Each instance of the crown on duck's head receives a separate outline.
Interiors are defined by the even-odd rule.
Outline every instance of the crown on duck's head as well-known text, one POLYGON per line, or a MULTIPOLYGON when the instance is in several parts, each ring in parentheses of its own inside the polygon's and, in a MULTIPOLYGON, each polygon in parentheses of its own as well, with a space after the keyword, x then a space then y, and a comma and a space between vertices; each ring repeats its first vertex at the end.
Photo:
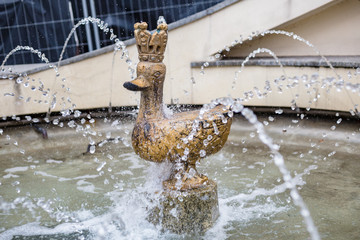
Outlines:
POLYGON ((135 29, 134 33, 137 45, 139 56, 139 61, 156 62, 162 62, 167 42, 167 33, 168 27, 166 23, 162 23, 157 26, 157 30, 152 34, 147 30, 148 24, 144 22, 134 24, 135 29))

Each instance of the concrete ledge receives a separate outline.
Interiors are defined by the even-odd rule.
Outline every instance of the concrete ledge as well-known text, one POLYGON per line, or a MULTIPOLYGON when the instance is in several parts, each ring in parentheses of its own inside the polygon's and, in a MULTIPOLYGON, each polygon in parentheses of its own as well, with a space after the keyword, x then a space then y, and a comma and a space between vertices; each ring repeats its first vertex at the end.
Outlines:
MULTIPOLYGON (((306 56, 304 57, 279 57, 279 60, 283 66, 304 67, 329 67, 325 60, 320 57, 314 56, 306 56)), ((356 68, 360 67, 360 56, 325 56, 329 60, 333 67, 344 68, 356 68)), ((244 65, 249 66, 280 66, 273 58, 255 58, 250 60, 244 65)), ((209 62, 208 61, 209 67, 218 67, 235 66, 239 66, 243 63, 244 59, 228 59, 224 60, 221 60, 209 62)), ((191 68, 199 68, 207 62, 201 61, 199 62, 191 62, 191 68)))

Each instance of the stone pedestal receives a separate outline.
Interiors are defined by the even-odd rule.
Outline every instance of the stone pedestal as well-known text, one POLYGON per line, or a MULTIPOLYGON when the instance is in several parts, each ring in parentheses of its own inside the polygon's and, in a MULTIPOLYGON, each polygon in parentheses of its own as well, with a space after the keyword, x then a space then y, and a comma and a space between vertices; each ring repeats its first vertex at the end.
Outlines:
POLYGON ((160 201, 160 206, 154 209, 149 216, 149 221, 156 225, 160 225, 165 232, 167 230, 179 234, 186 233, 202 233, 212 227, 219 215, 219 211, 217 191, 217 186, 215 182, 209 179, 207 183, 204 187, 183 191, 164 191, 160 201))

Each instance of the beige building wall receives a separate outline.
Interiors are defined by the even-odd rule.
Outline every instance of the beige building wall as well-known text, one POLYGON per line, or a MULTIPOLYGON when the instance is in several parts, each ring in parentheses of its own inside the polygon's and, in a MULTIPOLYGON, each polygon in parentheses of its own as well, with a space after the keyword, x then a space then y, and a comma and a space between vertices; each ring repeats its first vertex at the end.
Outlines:
MULTIPOLYGON (((360 104, 360 88, 355 92, 344 87, 338 88, 333 84, 329 84, 326 80, 333 78, 333 83, 338 80, 335 75, 347 76, 349 73, 349 69, 336 69, 336 74, 332 69, 323 67, 315 68, 284 67, 284 71, 289 80, 280 81, 280 78, 283 73, 278 67, 248 66, 242 72, 234 84, 234 74, 240 67, 221 67, 221 69, 214 67, 208 68, 203 76, 199 72, 193 73, 197 80, 196 87, 193 91, 193 102, 198 103, 205 103, 209 102, 217 96, 230 96, 236 98, 245 98, 246 91, 251 96, 250 90, 254 96, 248 100, 243 105, 256 106, 287 107, 294 106, 310 110, 315 109, 342 111, 354 110, 355 104, 360 104), (271 90, 265 90, 266 85, 265 81, 269 81, 271 90), (297 77, 297 84, 294 84, 294 77, 297 77), (263 93, 267 93, 266 97, 262 97, 263 93), (257 91, 261 94, 259 98, 257 91), (207 94, 202 94, 203 90, 207 94), (306 81, 303 80, 306 76, 306 81)), ((351 70, 352 78, 345 81, 353 84, 360 83, 360 74, 355 75, 355 70, 351 70)))
MULTIPOLYGON (((290 29, 299 30, 301 35, 308 36, 310 41, 324 43, 331 41, 331 34, 336 35, 336 30, 333 34, 330 28, 322 35, 323 28, 319 25, 317 31, 314 27, 307 35, 306 24, 314 22, 310 19, 324 19, 326 15, 335 17, 339 14, 344 17, 351 14, 341 12, 347 10, 353 11, 356 0, 343 1, 331 0, 303 0, 299 1, 283 0, 270 1, 266 0, 244 0, 235 3, 211 14, 177 27, 169 31, 168 44, 164 61, 167 66, 167 74, 164 93, 166 103, 177 102, 187 104, 203 104, 215 98, 227 96, 242 97, 242 92, 252 90, 256 85, 260 90, 266 80, 272 81, 283 74, 282 69, 271 67, 246 67, 240 77, 235 90, 231 88, 234 77, 234 73, 240 67, 217 67, 207 68, 204 75, 200 74, 200 68, 191 68, 190 63, 196 61, 206 61, 212 55, 230 44, 241 35, 246 36, 255 31, 262 31, 275 28, 279 26, 286 26, 290 29)), ((123 82, 131 80, 128 66, 118 53, 110 52, 63 66, 59 69, 60 77, 55 77, 54 71, 50 69, 29 75, 30 86, 25 88, 23 84, 16 84, 14 80, 0 80, 1 116, 47 112, 52 95, 56 93, 57 104, 53 111, 59 111, 65 107, 71 106, 67 98, 80 109, 108 107, 111 100, 112 106, 125 106, 138 104, 140 94, 128 91, 122 87, 123 82), (31 86, 39 87, 39 79, 44 85, 44 89, 50 88, 50 92, 45 96, 38 90, 32 91, 31 86), (16 96, 4 96, 12 93, 16 96), (27 102, 28 96, 32 98, 27 102), (70 91, 65 90, 70 87, 70 91)), ((245 103, 251 105, 280 106, 289 106, 295 92, 299 92, 301 106, 306 106, 309 97, 305 89, 295 89, 278 95, 274 90, 271 98, 250 101, 245 103)), ((333 95, 321 94, 323 102, 314 106, 322 109, 332 109, 348 111, 352 107, 350 103, 336 100, 348 98, 348 92, 340 92, 334 100, 329 100, 333 95)), ((320 73, 320 77, 325 77, 333 74, 328 68, 293 68, 286 69, 289 75, 296 75, 311 74, 315 71, 320 73)), ((282 40, 269 39, 267 42, 277 45, 273 51, 279 51, 280 55, 293 52, 287 48, 297 49, 286 42, 285 49, 280 49, 282 40)), ((129 45, 128 50, 134 63, 138 62, 135 45, 129 45)), ((347 54, 353 49, 355 55, 359 49, 357 46, 341 46, 347 49, 337 52, 342 55, 347 54)), ((359 32, 347 35, 351 42, 355 43, 359 32)), ((338 73, 346 77, 349 69, 338 69, 338 73)), ((319 44, 319 50, 326 53, 326 44, 319 44)), ((352 77, 352 81, 360 82, 358 77, 352 77)), ((359 102, 354 96, 352 102, 359 102)), ((354 16, 355 24, 358 18, 354 16)))
MULTIPOLYGON (((276 27, 277 30, 283 30, 288 32, 292 32, 309 41, 319 50, 321 54, 329 56, 360 56, 360 31, 356 30, 360 27, 360 2, 356 0, 344 0, 331 5, 328 8, 309 16, 306 15, 297 19, 287 22, 276 27)), ((255 49, 261 47, 271 49, 278 56, 317 56, 315 49, 310 48, 304 43, 285 36, 277 35, 268 35, 249 41, 244 41, 244 44, 233 47, 226 57, 245 57, 255 49)), ((259 56, 269 56, 265 54, 259 54, 259 56)))

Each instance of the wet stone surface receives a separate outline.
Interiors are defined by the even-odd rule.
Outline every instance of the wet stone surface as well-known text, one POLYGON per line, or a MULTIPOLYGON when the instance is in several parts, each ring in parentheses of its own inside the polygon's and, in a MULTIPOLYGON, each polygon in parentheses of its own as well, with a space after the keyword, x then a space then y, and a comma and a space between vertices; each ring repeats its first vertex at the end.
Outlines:
POLYGON ((83 231, 79 233, 78 232, 66 234, 59 234, 41 235, 25 236, 21 235, 17 235, 13 236, 12 240, 58 240, 62 239, 71 240, 85 239, 82 237, 86 237, 86 239, 92 239, 91 234, 87 231, 83 231))
POLYGON ((162 194, 162 198, 160 201, 160 208, 158 207, 154 208, 152 212, 149 216, 149 221, 156 225, 160 225, 163 231, 168 231, 179 234, 180 233, 195 233, 200 234, 212 227, 219 215, 219 211, 217 190, 217 186, 215 182, 209 179, 208 185, 202 188, 188 190, 183 192, 171 191, 164 191, 162 194))

